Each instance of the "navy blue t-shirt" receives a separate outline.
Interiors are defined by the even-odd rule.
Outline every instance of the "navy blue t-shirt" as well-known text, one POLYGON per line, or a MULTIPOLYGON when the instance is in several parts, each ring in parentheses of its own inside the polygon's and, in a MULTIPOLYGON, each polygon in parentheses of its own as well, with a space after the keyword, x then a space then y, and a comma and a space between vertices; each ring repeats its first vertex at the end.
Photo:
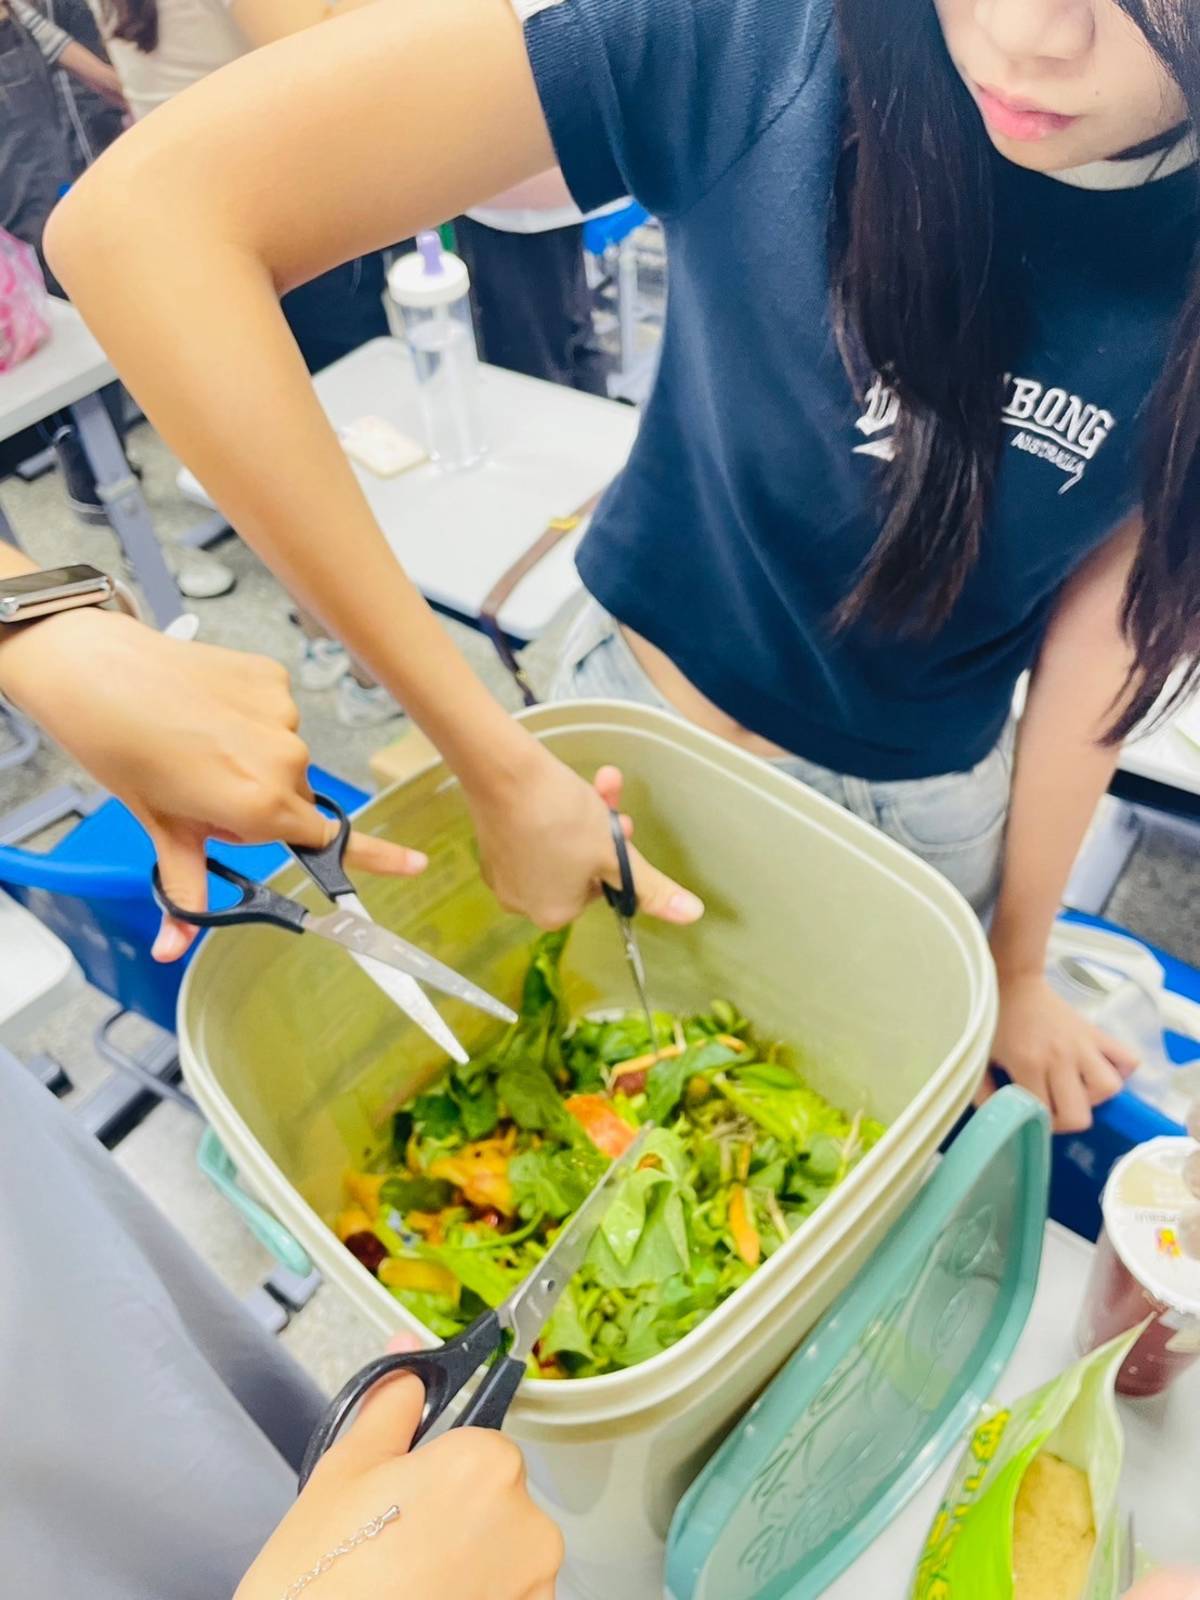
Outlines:
POLYGON ((930 640, 886 636, 869 622, 838 634, 829 623, 881 528, 880 468, 896 413, 881 384, 857 399, 832 338, 828 225, 844 95, 832 0, 517 0, 540 96, 566 180, 584 209, 632 192, 664 222, 671 283, 660 373, 628 466, 599 509, 577 560, 586 587, 621 621, 662 649, 706 696, 748 728, 815 762, 868 779, 903 779, 967 769, 983 758, 1002 731, 1018 676, 1032 661, 1061 583, 1138 503, 1138 413, 1161 368, 1196 225, 1191 171, 1130 190, 1083 190, 998 162, 1010 213, 1018 213, 1034 303, 1028 338, 1006 389, 1000 478, 981 557, 949 622, 930 640))

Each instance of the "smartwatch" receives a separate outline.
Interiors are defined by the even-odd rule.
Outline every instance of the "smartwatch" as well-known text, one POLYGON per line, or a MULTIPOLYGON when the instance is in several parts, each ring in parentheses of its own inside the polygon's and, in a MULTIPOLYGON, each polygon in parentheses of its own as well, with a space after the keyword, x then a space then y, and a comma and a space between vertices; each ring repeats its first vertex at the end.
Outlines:
POLYGON ((0 626, 13 626, 76 608, 109 604, 119 599, 118 586, 111 577, 89 564, 77 564, 0 578, 0 626))

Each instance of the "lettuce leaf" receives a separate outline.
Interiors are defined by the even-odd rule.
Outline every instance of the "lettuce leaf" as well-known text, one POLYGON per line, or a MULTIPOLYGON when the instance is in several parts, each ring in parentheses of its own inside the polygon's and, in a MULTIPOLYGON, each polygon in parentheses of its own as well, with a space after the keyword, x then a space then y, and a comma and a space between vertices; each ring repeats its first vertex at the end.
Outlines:
POLYGON ((510 1160, 508 1171, 521 1216, 528 1218, 540 1213, 556 1221, 564 1220, 583 1204, 606 1167, 604 1158, 593 1149, 585 1149, 582 1145, 565 1149, 539 1148, 518 1153, 510 1160))

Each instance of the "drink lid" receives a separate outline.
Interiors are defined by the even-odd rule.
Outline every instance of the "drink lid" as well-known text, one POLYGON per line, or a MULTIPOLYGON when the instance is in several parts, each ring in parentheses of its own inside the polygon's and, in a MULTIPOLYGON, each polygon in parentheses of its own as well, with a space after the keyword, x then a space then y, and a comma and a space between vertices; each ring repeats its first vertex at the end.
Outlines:
POLYGON ((1103 1214, 1108 1237, 1125 1267, 1150 1295, 1183 1318, 1195 1318, 1200 1329, 1200 1262, 1186 1252, 1180 1233, 1182 1218, 1195 1204, 1184 1174, 1185 1163, 1195 1147, 1187 1138, 1161 1137, 1136 1147, 1113 1168, 1103 1195, 1103 1214))
POLYGON ((390 268, 388 275, 389 292, 396 304, 416 309, 425 309, 453 303, 463 298, 469 290, 470 278, 466 264, 457 256, 442 249, 436 234, 423 234, 418 250, 399 257, 390 268))

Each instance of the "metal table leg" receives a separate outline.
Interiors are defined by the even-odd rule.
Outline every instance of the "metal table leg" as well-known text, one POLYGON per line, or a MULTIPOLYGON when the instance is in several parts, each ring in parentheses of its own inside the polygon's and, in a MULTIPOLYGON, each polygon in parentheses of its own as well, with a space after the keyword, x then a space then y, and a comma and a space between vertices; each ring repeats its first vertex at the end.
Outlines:
POLYGON ((114 427, 99 394, 92 394, 73 404, 70 408, 110 523, 144 591, 155 621, 162 628, 181 615, 184 609, 179 591, 164 559, 140 485, 130 471, 114 427))

